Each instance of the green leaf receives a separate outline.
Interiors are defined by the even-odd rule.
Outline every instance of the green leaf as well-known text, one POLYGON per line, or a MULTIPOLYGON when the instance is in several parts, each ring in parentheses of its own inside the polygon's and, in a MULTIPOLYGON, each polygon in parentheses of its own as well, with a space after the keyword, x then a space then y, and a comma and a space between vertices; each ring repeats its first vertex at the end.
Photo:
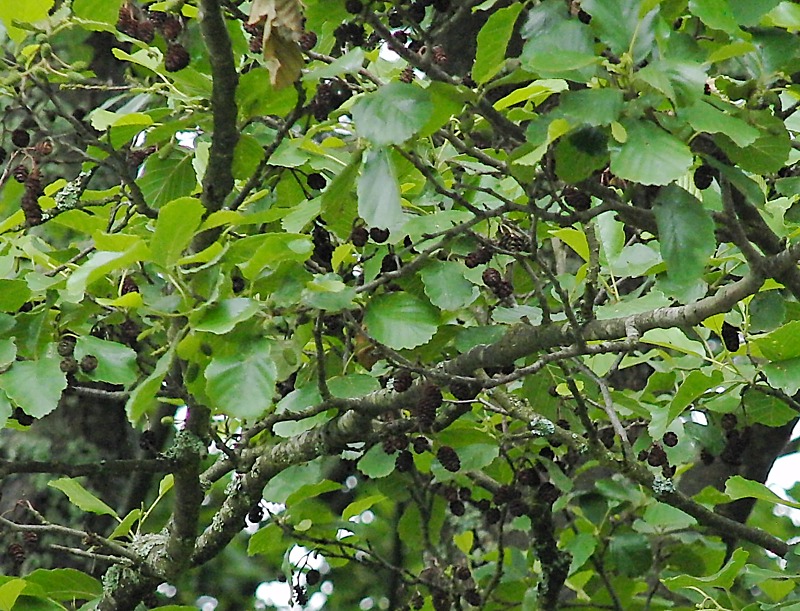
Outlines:
POLYGON ((100 22, 113 25, 117 21, 119 10, 123 0, 74 0, 72 4, 72 9, 74 16, 84 20, 100 22))
POLYGON ((609 563, 623 575, 629 577, 636 577, 645 573, 651 566, 653 555, 649 541, 645 536, 637 533, 619 533, 610 538, 608 549, 609 563))
MULTIPOLYGON (((441 443, 453 447, 457 452, 461 462, 461 469, 465 471, 480 470, 492 463, 499 454, 499 449, 496 438, 482 430, 474 423, 457 421, 439 434, 438 438, 441 443)), ((441 475, 438 469, 438 462, 436 465, 437 477, 441 475)))
POLYGON ((214 356, 204 372, 207 382, 206 391, 215 404, 217 411, 236 418, 245 419, 254 419, 263 413, 272 402, 277 372, 271 357, 271 342, 263 339, 253 341, 248 345, 240 347, 239 352, 232 355, 214 356))
POLYGON ((144 173, 137 181, 148 205, 156 209, 174 200, 191 194, 197 186, 197 181, 192 162, 194 155, 184 149, 178 147, 163 159, 159 153, 149 156, 144 166, 144 173))
POLYGON ((464 269, 460 264, 450 261, 436 261, 422 269, 420 273, 424 286, 425 293, 434 305, 443 310, 457 310, 470 304, 476 299, 479 293, 477 287, 467 280, 464 275, 464 269))
POLYGON ((430 96, 433 110, 431 116, 425 125, 419 132, 418 137, 428 137, 446 124, 454 117, 459 115, 467 102, 468 95, 453 85, 439 81, 435 81, 430 83, 426 90, 430 96))
POLYGON ((357 398, 365 396, 380 389, 380 383, 375 377, 365 374, 352 374, 330 378, 327 382, 331 395, 337 398, 357 398))
POLYGON ((256 67, 240 75, 235 96, 237 106, 242 122, 257 116, 272 115, 283 115, 289 112, 296 104, 297 96, 297 90, 292 87, 286 87, 275 91, 271 84, 268 70, 263 67, 256 67))
POLYGON ((259 309, 259 302, 248 298, 237 297, 223 300, 206 310, 200 319, 194 326, 195 331, 208 332, 221 335, 229 332, 238 324, 252 317, 259 309))
POLYGON ((681 575, 661 580, 671 590, 675 591, 680 589, 693 587, 698 588, 704 591, 708 586, 717 588, 730 589, 733 585, 734 581, 741 572, 749 556, 748 552, 742 549, 736 549, 731 556, 725 566, 715 573, 706 577, 696 577, 689 575, 681 575))
POLYGON ((561 76, 575 80, 588 80, 595 72, 594 64, 600 61, 593 48, 594 36, 588 27, 568 15, 564 7, 554 3, 543 3, 528 12, 528 18, 522 29, 522 35, 526 40, 520 58, 523 67, 542 76, 561 76))
POLYGON ((700 202, 685 190, 675 185, 670 185, 660 191, 654 206, 654 210, 659 233, 659 240, 662 256, 667 266, 667 273, 670 280, 681 286, 689 286, 701 277, 705 267, 715 248, 714 227, 713 221, 700 202))
POLYGON ((67 387, 66 374, 60 370, 60 358, 46 357, 33 361, 17 361, 6 371, 0 374, 0 386, 12 401, 29 415, 38 418, 43 417, 57 408, 62 391, 67 387))
POLYGON ((204 211, 204 207, 198 199, 191 197, 182 197, 165 204, 159 211, 154 233, 150 245, 153 261, 165 267, 173 265, 180 257, 193 238, 195 231, 199 227, 204 211))
POLYGON ((535 106, 537 106, 554 94, 567 91, 569 87, 566 81, 562 79, 539 79, 523 87, 514 89, 512 92, 494 103, 494 109, 501 110, 520 103, 529 101, 535 106))
POLYGON ((170 347, 157 361, 152 373, 134 388, 127 401, 125 407, 128 420, 133 424, 138 423, 142 416, 152 411, 157 402, 157 397, 164 378, 171 365, 174 355, 174 347, 170 347))
POLYGON ((48 597, 56 601, 71 602, 76 599, 92 599, 102 594, 102 585, 98 580, 80 571, 74 569, 64 568, 62 569, 37 569, 24 578, 29 582, 38 585, 48 597))
POLYGON ((725 113, 706 101, 699 101, 692 106, 679 109, 679 117, 685 119, 697 132, 714 133, 722 133, 731 139, 737 146, 744 147, 754 143, 760 134, 759 130, 749 125, 744 120, 734 117, 732 104, 725 113))
POLYGON ((387 454, 383 449, 382 444, 376 444, 365 453, 359 460, 357 464, 358 470, 366 476, 373 479, 379 479, 387 476, 395 471, 396 455, 387 454))
POLYGON ((666 185, 686 175, 693 162, 693 155, 687 145, 653 123, 646 121, 629 121, 622 121, 628 137, 624 144, 614 144, 610 145, 611 155, 610 170, 621 178, 642 184, 655 185, 666 185))
MULTIPOLYGON (((357 47, 347 51, 346 53, 329 64, 323 65, 312 70, 303 76, 303 81, 307 83, 312 83, 320 80, 339 77, 345 74, 356 74, 363 69, 365 58, 364 49, 357 47)), ((331 7, 328 5, 325 9, 329 11, 331 7)))
POLYGON ((590 533, 581 532, 571 539, 564 549, 571 555, 571 562, 569 572, 570 575, 580 568, 593 554, 599 543, 598 538, 590 533))
POLYGON ((477 36, 477 48, 475 60, 472 70, 472 77, 478 84, 483 84, 493 77, 505 62, 506 50, 513 31, 514 26, 523 7, 523 4, 515 4, 495 11, 484 24, 477 36))
POLYGON ((259 554, 272 555, 276 553, 282 553, 285 548, 285 543, 283 540, 283 531, 275 522, 270 522, 266 526, 261 528, 251 536, 248 542, 247 552, 249 556, 259 554))
POLYGON ((792 358, 794 359, 772 362, 767 364, 760 369, 765 374, 770 385, 782 390, 790 396, 796 394, 800 388, 800 358, 792 358))
POLYGON ((368 304, 364 317, 364 322, 370 335, 379 342, 393 349, 413 348, 424 344, 430 340, 438 329, 439 317, 438 312, 430 305, 406 293, 393 293, 377 297, 368 304))
POLYGON ((6 424, 9 418, 13 412, 13 407, 7 396, 4 392, 0 392, 0 429, 2 429, 6 424))
POLYGON ((689 5, 691 12, 710 28, 721 30, 733 36, 740 38, 749 39, 749 34, 741 30, 727 0, 690 0, 689 5))
POLYGON ((354 195, 354 187, 363 156, 357 152, 353 154, 351 162, 337 174, 321 195, 321 215, 328 228, 336 234, 339 238, 344 239, 348 237, 352 228, 352 223, 356 216, 357 204, 354 195))
POLYGON ((783 122, 768 111, 751 111, 746 117, 759 128, 759 137, 750 145, 743 147, 738 146, 732 139, 722 133, 714 139, 737 167, 742 170, 758 174, 768 174, 776 172, 782 169, 791 151, 792 145, 790 136, 783 122))
POLYGON ((618 56, 633 50, 633 60, 637 63, 647 58, 652 51, 655 36, 654 27, 655 18, 658 14, 658 10, 651 10, 642 15, 641 10, 642 0, 583 0, 580 7, 592 16, 591 26, 601 40, 606 43, 614 54, 618 56))
POLYGON ((22 591, 26 588, 27 584, 26 580, 14 578, 0 585, 0 610, 5 611, 12 611, 17 600, 22 591))
POLYGON ((607 135, 604 131, 590 126, 576 131, 560 139, 555 148, 556 173, 559 178, 565 182, 575 184, 589 177, 595 172, 604 168, 608 164, 607 135))
POLYGON ((0 279, 0 311, 7 312, 15 312, 26 303, 32 294, 27 284, 24 280, 16 279, 0 279))
POLYGON ((235 179, 240 180, 245 180, 255 173, 264 157, 264 150, 255 137, 245 134, 241 134, 234 151, 234 157, 232 167, 232 172, 235 179))
POLYGON ((321 276, 316 276, 312 281, 308 282, 302 296, 302 302, 311 307, 332 312, 339 311, 353 307, 356 294, 355 288, 347 286, 337 274, 325 274, 321 276))
POLYGON ((800 335, 800 321, 794 320, 784 325, 765 335, 753 339, 753 341, 763 356, 771 361, 777 361, 793 359, 800 357, 800 344, 797 340, 800 335))
POLYGON ((97 280, 107 277, 111 272, 128 267, 133 263, 143 260, 149 255, 148 250, 143 240, 138 239, 125 251, 101 251, 93 253, 80 267, 71 274, 67 281, 67 297, 72 301, 79 301, 88 287, 97 280))
POLYGON ((392 232, 398 232, 407 221, 402 209, 399 184, 387 149, 367 152, 362 172, 358 182, 358 213, 368 226, 388 229, 392 232))
POLYGON ((123 538, 130 536, 133 526, 142 518, 143 514, 142 510, 137 508, 130 511, 121 521, 109 536, 110 539, 123 538))
MULTIPOLYGON (((692 402, 708 390, 721 384, 724 378, 722 372, 717 369, 713 369, 707 375, 701 370, 694 370, 689 373, 675 394, 669 408, 667 425, 680 415, 692 402)), ((664 431, 657 433, 650 433, 656 436, 660 436, 664 431)))
POLYGON ((271 233, 255 237, 254 243, 259 245, 255 250, 240 267, 245 278, 253 281, 266 267, 275 268, 281 263, 287 261, 294 261, 303 262, 313 253, 313 242, 307 235, 296 233, 271 233))
POLYGON ((745 409, 749 422, 759 423, 771 427, 779 427, 788 423, 797 417, 797 412, 777 397, 760 392, 756 389, 748 389, 744 394, 743 398, 745 409))
POLYGON ((681 60, 667 59, 653 62, 636 73, 634 81, 638 84, 645 83, 663 94, 674 104, 679 107, 692 104, 703 96, 707 69, 703 64, 681 60))
POLYGON ((781 0, 729 0, 730 8, 738 24, 748 26, 753 26, 757 25, 762 16, 780 4, 781 0))
POLYGON ((52 487, 64 493, 72 504, 85 511, 101 515, 110 515, 120 520, 114 510, 83 487, 76 479, 70 478, 61 478, 48 482, 48 486, 52 487))
POLYGON ((575 125, 585 124, 593 126, 608 125, 619 118, 624 104, 623 93, 620 89, 604 88, 602 89, 587 89, 575 91, 565 91, 560 98, 559 109, 565 118, 575 125))
POLYGON ((341 491, 342 487, 341 483, 334 482, 330 480, 324 479, 324 480, 305 485, 291 494, 286 500, 285 504, 290 507, 299 504, 306 500, 319 496, 319 495, 335 491, 341 491))
POLYGON ((386 496, 382 494, 375 494, 357 500, 349 504, 342 512, 342 519, 347 520, 364 512, 372 507, 376 504, 386 500, 386 496))
POLYGON ((47 18, 48 12, 54 3, 53 0, 27 0, 24 2, 0 2, 0 17, 10 38, 17 43, 21 42, 29 33, 13 24, 16 22, 23 23, 34 23, 47 18))
POLYGON ((275 503, 285 503, 291 495, 305 486, 314 484, 318 482, 323 478, 320 459, 307 463, 288 467, 269 480, 263 492, 263 497, 275 503))
POLYGON ((85 335, 78 338, 73 356, 80 361, 84 356, 91 355, 96 356, 98 363, 96 369, 86 375, 92 380, 100 381, 128 386, 136 381, 138 374, 138 369, 136 359, 137 355, 135 351, 129 347, 115 342, 103 340, 92 336, 85 335))
POLYGON ((402 144, 423 128, 433 113, 433 105, 426 91, 413 85, 399 82, 393 82, 361 98, 353 105, 352 114, 358 133, 377 147, 402 144))
POLYGON ((796 4, 784 0, 767 15, 765 20, 767 25, 772 25, 790 30, 797 30, 800 26, 800 7, 796 4))
POLYGON ((664 503, 659 502, 655 502, 647 506, 642 520, 650 527, 639 532, 658 533, 662 533, 670 531, 686 529, 696 525, 697 522, 695 518, 678 509, 664 503))

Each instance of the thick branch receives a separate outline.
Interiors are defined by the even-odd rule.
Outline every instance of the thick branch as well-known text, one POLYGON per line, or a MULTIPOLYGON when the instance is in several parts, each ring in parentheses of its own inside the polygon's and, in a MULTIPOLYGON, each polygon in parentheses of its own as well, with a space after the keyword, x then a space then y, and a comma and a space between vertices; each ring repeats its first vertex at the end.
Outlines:
POLYGON ((211 106, 213 117, 213 132, 207 168, 204 176, 202 201, 208 213, 219 210, 223 207, 224 201, 233 188, 232 162, 235 148, 239 138, 239 134, 236 123, 237 113, 235 94, 238 83, 238 74, 236 70, 231 43, 219 0, 201 0, 200 4, 201 12, 200 29, 209 54, 213 82, 211 106))

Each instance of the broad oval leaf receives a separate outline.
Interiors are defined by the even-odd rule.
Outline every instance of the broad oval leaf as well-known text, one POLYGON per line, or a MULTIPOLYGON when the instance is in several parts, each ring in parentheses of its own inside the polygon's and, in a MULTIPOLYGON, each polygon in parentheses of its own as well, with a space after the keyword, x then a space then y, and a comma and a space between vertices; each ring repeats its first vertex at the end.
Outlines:
POLYGON ((153 261, 164 266, 171 266, 180 258, 182 253, 191 241, 195 231, 200 224, 204 210, 203 206, 198 199, 191 197, 183 197, 172 201, 163 206, 159 211, 155 229, 150 245, 153 261))
POLYGON ((406 218, 402 210, 400 190, 397 178, 386 148, 378 150, 367 153, 362 172, 358 182, 358 210, 359 214, 369 226, 389 229, 391 232, 398 231, 406 223, 406 218))
POLYGON ((230 298, 222 301, 208 309, 201 318, 194 326, 194 330, 220 334, 224 334, 229 332, 239 323, 250 318, 259 310, 259 304, 256 300, 245 298, 230 298))
POLYGON ((72 504, 76 506, 82 510, 101 515, 111 515, 118 519, 117 513, 105 503, 83 487, 75 478, 59 478, 59 479, 48 482, 48 486, 55 488, 66 494, 72 504))
POLYGON ((443 310, 456 310, 472 303, 477 297, 479 293, 477 287, 467 280, 464 275, 464 268, 456 262, 448 261, 436 261, 422 270, 420 275, 424 284, 425 293, 434 305, 443 310))
POLYGON ((6 371, 0 374, 0 386, 14 403, 25 411, 25 413, 36 418, 41 418, 56 409, 62 392, 67 386, 66 376, 60 367, 60 358, 46 357, 35 361, 17 361, 6 371))
POLYGON ((394 293, 375 298, 367 307, 364 317, 364 321, 370 335, 382 344, 394 349, 413 348, 424 344, 430 340, 438 329, 439 314, 432 306, 406 293, 394 293))
POLYGON ((377 146, 381 147, 394 144, 401 144, 423 128, 433 112, 433 105, 426 91, 410 84, 393 82, 362 98, 354 104, 352 114, 358 133, 377 146))
POLYGON ((654 207, 662 256, 667 266, 667 273, 670 280, 681 286, 687 286, 698 280, 715 249, 714 224, 710 216, 699 201, 683 189, 671 184, 660 192, 654 207))
POLYGON ((625 121, 623 124, 627 133, 626 143, 611 146, 610 165, 611 171, 621 178, 646 185, 666 185, 686 175, 693 162, 693 154, 686 144, 651 122, 645 121, 625 121))
POLYGON ((80 361, 84 356, 91 355, 97 358, 97 367, 88 374, 89 379, 127 386, 133 384, 137 378, 136 352, 129 347, 116 342, 108 341, 87 335, 79 337, 74 350, 74 357, 80 361))
POLYGON ((272 401, 277 373, 271 357, 271 344, 267 339, 250 343, 237 354, 213 357, 204 374, 207 381, 206 392, 215 403, 216 411, 241 419, 253 419, 262 414, 272 401))

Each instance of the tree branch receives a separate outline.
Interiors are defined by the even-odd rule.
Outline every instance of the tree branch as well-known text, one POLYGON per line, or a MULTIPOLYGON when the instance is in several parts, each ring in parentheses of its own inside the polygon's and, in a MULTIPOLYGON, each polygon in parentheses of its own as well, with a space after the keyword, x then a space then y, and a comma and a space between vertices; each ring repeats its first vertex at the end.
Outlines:
POLYGON ((209 53, 212 81, 212 91, 211 106, 213 118, 213 132, 207 167, 203 180, 203 192, 201 200, 206 209, 207 214, 221 209, 227 196, 233 188, 234 181, 232 173, 233 156, 240 135, 236 124, 237 114, 235 94, 238 83, 238 74, 234 63, 232 46, 219 0, 200 0, 201 13, 200 28, 202 36, 209 53))

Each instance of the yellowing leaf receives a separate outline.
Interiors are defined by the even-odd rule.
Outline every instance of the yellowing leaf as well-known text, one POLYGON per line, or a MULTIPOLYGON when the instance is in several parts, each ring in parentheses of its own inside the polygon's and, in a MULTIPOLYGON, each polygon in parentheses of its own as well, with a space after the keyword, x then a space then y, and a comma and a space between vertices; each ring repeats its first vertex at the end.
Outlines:
POLYGON ((290 85, 298 79, 304 62, 298 41, 303 29, 302 3, 298 0, 256 0, 252 3, 248 24, 255 24, 264 21, 263 52, 272 85, 276 90, 290 85))

